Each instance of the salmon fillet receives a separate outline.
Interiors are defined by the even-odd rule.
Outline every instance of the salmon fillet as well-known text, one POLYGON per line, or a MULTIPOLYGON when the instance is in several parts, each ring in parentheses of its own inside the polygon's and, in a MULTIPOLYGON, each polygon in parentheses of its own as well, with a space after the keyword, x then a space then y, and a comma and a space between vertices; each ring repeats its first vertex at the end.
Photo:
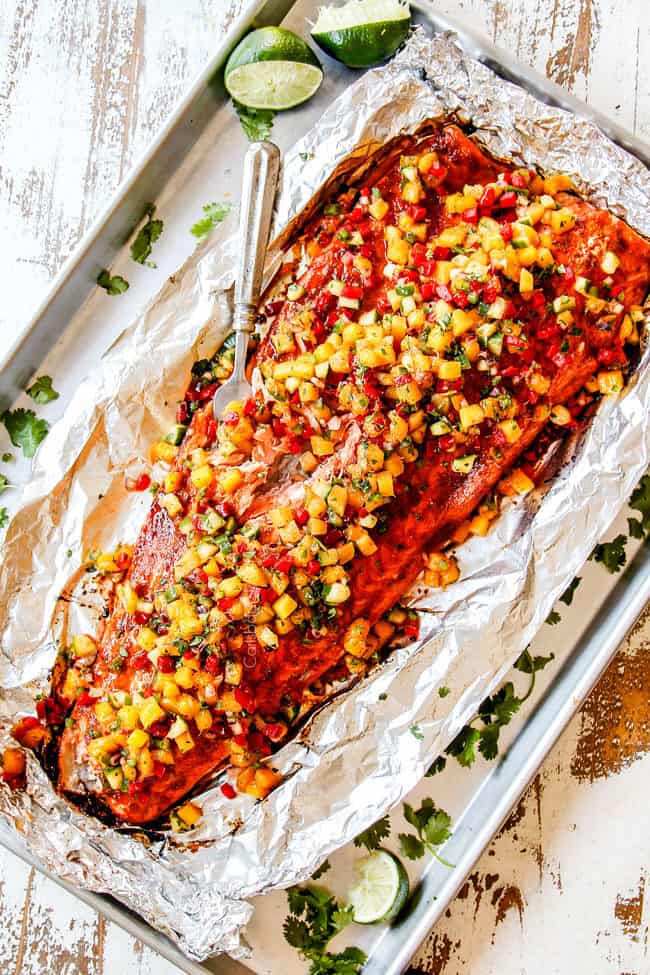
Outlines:
MULTIPOLYGON (((125 548, 97 559, 97 568, 120 580, 102 633, 74 638, 49 709, 58 740, 58 787, 70 796, 91 795, 123 823, 154 822, 218 769, 231 769, 224 794, 242 791, 261 799, 279 782, 267 758, 331 679, 364 672, 405 615, 391 611, 424 570, 427 584, 451 583, 458 571, 443 546, 474 531, 482 535, 493 512, 488 496, 532 489, 540 443, 567 430, 599 395, 619 392, 635 346, 650 278, 650 246, 623 222, 575 196, 567 179, 514 169, 489 157, 456 126, 443 126, 421 139, 402 139, 363 175, 363 185, 341 189, 304 230, 283 269, 284 293, 259 311, 266 331, 249 364, 256 398, 233 405, 218 428, 211 415, 211 395, 228 368, 223 355, 198 364, 177 415, 181 429, 153 446, 153 459, 167 464, 167 472, 132 551, 125 548)), ((174 815, 177 828, 188 828, 196 814, 188 802, 174 815)))

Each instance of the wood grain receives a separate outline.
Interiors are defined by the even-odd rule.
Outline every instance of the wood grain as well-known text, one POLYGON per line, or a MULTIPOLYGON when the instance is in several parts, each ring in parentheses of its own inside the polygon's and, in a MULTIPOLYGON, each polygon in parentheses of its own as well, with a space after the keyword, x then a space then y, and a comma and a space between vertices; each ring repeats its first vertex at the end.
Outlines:
MULTIPOLYGON (((0 4, 0 238, 2 242, 0 334, 10 335, 29 318, 47 284, 152 137, 233 18, 246 8, 246 0, 6 0, 0 4)), ((542 970, 607 974, 648 971, 643 871, 639 877, 641 850, 634 804, 620 799, 642 788, 650 767, 644 744, 648 736, 650 684, 637 678, 635 695, 625 695, 623 678, 607 698, 613 720, 597 725, 607 687, 603 684, 573 723, 531 789, 414 962, 414 970, 435 975, 535 975, 542 970), (611 756, 617 748, 622 738, 625 752, 619 767, 607 766, 602 776, 576 775, 578 756, 611 756), (584 870, 595 872, 590 917, 583 916, 584 870), (620 886, 617 890, 602 881, 608 871, 620 886), (614 839, 607 828, 614 817, 618 825, 614 839)), ((650 4, 645 0, 438 0, 436 8, 466 21, 506 49, 644 137, 650 137, 650 4)), ((0 848, 0 974, 8 975, 170 975, 179 971, 0 848)), ((608 678, 645 652, 650 636, 648 618, 630 640, 608 678)))

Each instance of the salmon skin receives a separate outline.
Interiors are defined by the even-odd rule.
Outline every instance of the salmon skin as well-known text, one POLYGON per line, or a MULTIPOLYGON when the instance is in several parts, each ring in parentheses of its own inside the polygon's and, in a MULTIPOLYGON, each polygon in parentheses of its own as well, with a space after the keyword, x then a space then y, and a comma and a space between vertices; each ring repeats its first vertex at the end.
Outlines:
POLYGON ((152 458, 166 470, 136 545, 97 556, 96 569, 115 578, 115 595, 102 632, 73 637, 60 678, 38 713, 53 726, 58 742, 58 789, 72 797, 91 796, 125 824, 151 823, 182 801, 171 820, 176 829, 189 829, 201 812, 187 798, 207 777, 225 769, 224 795, 242 792, 262 800, 280 781, 271 757, 312 701, 326 696, 333 680, 363 674, 402 626, 413 637, 415 624, 396 604, 422 574, 426 585, 451 585, 460 571, 449 544, 487 531, 501 497, 532 490, 543 446, 574 426, 599 396, 619 394, 636 348, 650 276, 650 247, 623 222, 577 197, 567 177, 512 168, 489 157, 456 126, 440 126, 424 138, 403 139, 363 176, 363 185, 345 188, 323 206, 289 251, 281 286, 260 310, 264 334, 249 363, 255 398, 233 403, 218 426, 212 417, 211 395, 229 371, 228 351, 196 364, 174 431, 152 446, 152 458))

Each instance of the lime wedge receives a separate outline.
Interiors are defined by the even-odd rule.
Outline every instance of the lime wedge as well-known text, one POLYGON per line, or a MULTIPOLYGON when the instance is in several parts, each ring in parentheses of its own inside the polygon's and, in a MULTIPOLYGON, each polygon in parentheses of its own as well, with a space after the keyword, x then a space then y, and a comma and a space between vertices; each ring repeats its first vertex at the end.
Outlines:
POLYGON ((321 84, 323 75, 318 59, 306 43, 291 31, 278 27, 265 27, 254 31, 244 38, 231 54, 225 69, 225 85, 230 95, 238 102, 251 109, 266 109, 281 111, 300 104, 312 96, 321 84))
POLYGON ((410 12, 408 0, 351 0, 340 7, 321 7, 311 35, 323 50, 349 67, 362 68, 377 64, 392 56, 407 36, 410 28, 410 12))
POLYGON ((404 906, 409 894, 409 883, 406 871, 400 860, 392 852, 379 848, 358 861, 356 867, 359 879, 348 892, 348 901, 353 909, 353 921, 362 924, 370 924, 390 921, 396 918, 404 906))

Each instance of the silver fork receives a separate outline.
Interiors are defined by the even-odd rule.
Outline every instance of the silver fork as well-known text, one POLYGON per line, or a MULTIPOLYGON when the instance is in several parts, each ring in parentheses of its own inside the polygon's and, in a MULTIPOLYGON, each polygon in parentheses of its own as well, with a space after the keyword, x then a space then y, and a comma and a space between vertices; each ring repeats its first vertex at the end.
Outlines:
POLYGON ((213 402, 214 416, 219 421, 228 404, 236 400, 245 400, 251 397, 253 391, 245 376, 249 337, 254 330, 261 288, 263 268, 270 230, 280 164, 280 150, 272 143, 264 141, 253 143, 244 157, 242 192, 239 224, 240 246, 237 277, 235 282, 233 328, 236 338, 233 372, 227 382, 216 391, 213 402))

